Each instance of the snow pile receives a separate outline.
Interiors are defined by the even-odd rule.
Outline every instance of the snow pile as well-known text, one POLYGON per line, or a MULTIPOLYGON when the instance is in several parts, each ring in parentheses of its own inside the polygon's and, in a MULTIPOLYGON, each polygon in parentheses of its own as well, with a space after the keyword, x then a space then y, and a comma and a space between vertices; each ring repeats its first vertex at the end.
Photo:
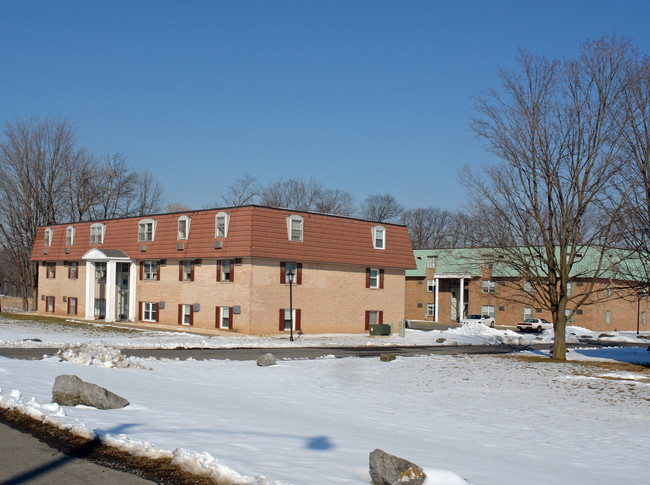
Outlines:
MULTIPOLYGON (((223 464, 206 452, 202 453, 193 452, 179 448, 173 451, 172 464, 194 475, 210 477, 215 483, 233 485, 250 485, 254 484, 265 485, 269 485, 269 482, 263 477, 258 477, 254 479, 243 477, 233 470, 223 464)), ((274 483, 280 485, 279 481, 274 483)))
POLYGON ((453 342, 461 344, 476 344, 478 340, 485 345, 527 345, 530 341, 529 337, 509 330, 498 330, 479 323, 471 322, 459 327, 450 329, 444 332, 446 339, 445 343, 449 342, 453 342))
POLYGON ((125 358, 118 347, 97 343, 85 342, 87 343, 68 345, 62 348, 58 351, 57 356, 62 361, 67 361, 78 364, 100 366, 108 368, 129 368, 148 369, 139 360, 132 358, 125 358))

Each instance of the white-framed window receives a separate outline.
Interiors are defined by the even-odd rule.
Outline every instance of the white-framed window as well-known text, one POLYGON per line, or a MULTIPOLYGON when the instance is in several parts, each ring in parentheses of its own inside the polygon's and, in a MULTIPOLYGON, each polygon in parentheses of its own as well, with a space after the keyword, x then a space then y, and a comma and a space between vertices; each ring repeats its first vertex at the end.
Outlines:
POLYGON ((158 270, 157 265, 158 267, 157 261, 143 261, 143 280, 158 280, 158 270))
POLYGON ((69 279, 77 279, 78 277, 78 263, 77 261, 73 261, 69 263, 68 270, 68 275, 69 279))
POLYGON ((376 249, 386 249, 386 229, 382 226, 373 226, 372 231, 373 247, 376 249))
POLYGON ((437 260, 437 256, 433 255, 435 256, 427 256, 427 268, 435 269, 436 267, 437 260))
POLYGON ((104 279, 106 277, 106 273, 107 267, 106 262, 98 262, 96 263, 95 264, 95 279, 98 280, 104 279))
POLYGON ((151 302, 143 302, 143 306, 142 321, 155 322, 157 321, 157 303, 151 302))
POLYGON ((368 312, 368 321, 369 325, 379 324, 379 311, 373 310, 369 311, 368 312))
POLYGON ((531 281, 525 281, 523 288, 526 293, 531 294, 532 292, 532 285, 531 281))
POLYGON ((435 292, 436 282, 435 278, 431 280, 427 280, 427 292, 435 292))
POLYGON ((611 283, 608 282, 606 285, 605 294, 606 297, 610 297, 611 295, 611 283))
POLYGON ((46 299, 46 311, 49 312, 53 313, 54 311, 54 307, 55 303, 54 302, 54 296, 47 296, 46 299))
POLYGON ((567 295, 572 295, 573 293, 573 282, 569 281, 568 283, 567 281, 567 295))
POLYGON ((492 280, 483 280, 482 283, 482 293, 495 293, 496 291, 496 282, 492 280))
POLYGON ((105 319, 106 315, 106 300, 103 298, 96 298, 94 303, 94 314, 96 319, 105 319))
POLYGON ((68 300, 68 314, 72 315, 76 315, 77 313, 77 298, 75 297, 69 297, 68 300))
POLYGON ((646 317, 647 319, 646 311, 642 311, 640 315, 640 325, 644 326, 645 324, 646 326, 646 317))
POLYGON ((481 308, 481 313, 484 315, 488 315, 492 318, 496 317, 495 316, 495 306, 487 305, 483 305, 481 308))
POLYGON ((294 276, 293 280, 293 284, 297 284, 297 269, 298 267, 296 262, 284 262, 284 283, 288 284, 289 283, 289 279, 288 275, 290 271, 294 276))
POLYGON ((50 247, 52 243, 53 234, 54 230, 50 228, 46 228, 45 230, 44 237, 44 246, 46 247, 50 247))
POLYGON ((231 261, 229 260, 221 260, 220 263, 220 268, 221 273, 220 277, 220 281, 226 282, 227 281, 231 281, 231 261))
POLYGON ((523 319, 529 319, 534 317, 534 311, 532 307, 525 307, 523 310, 523 319))
POLYGON ((55 278, 56 274, 56 263, 54 262, 49 262, 46 267, 47 269, 46 278, 51 279, 55 278))
POLYGON ((224 329, 230 329, 231 307, 222 306, 219 310, 219 328, 224 329))
POLYGON ((427 311, 426 316, 432 317, 435 316, 435 304, 431 303, 428 303, 427 306, 427 311))
POLYGON ((193 281, 194 277, 194 262, 191 260, 186 260, 181 262, 182 266, 182 281, 193 281))
POLYGON ((153 242, 155 237, 156 221, 152 219, 144 219, 139 222, 138 231, 138 242, 153 242))
POLYGON ((66 229, 66 246, 72 246, 74 243, 74 239, 76 228, 73 226, 68 226, 66 229))
POLYGON ((192 325, 192 305, 184 304, 182 306, 182 319, 181 321, 182 325, 192 325))
POLYGON ((287 224, 288 237, 289 241, 302 242, 304 233, 304 221, 302 217, 298 215, 291 215, 286 218, 287 224))
POLYGON ((375 288, 375 289, 380 287, 380 270, 376 268, 370 268, 369 273, 369 288, 375 288))
POLYGON ((612 321, 612 319, 611 310, 606 310, 605 313, 605 324, 607 325, 611 325, 612 321))
POLYGON ((230 215, 226 212, 218 212, 215 217, 215 238, 226 238, 228 233, 230 215))
POLYGON ((105 233, 105 224, 99 223, 95 223, 90 226, 90 244, 103 244, 105 233))
POLYGON ((187 240, 189 236, 190 224, 191 220, 189 216, 184 215, 179 217, 178 222, 178 227, 177 240, 187 240))
POLYGON ((284 330, 291 330, 292 324, 293 322, 293 330, 296 330, 296 309, 291 310, 289 309, 284 309, 284 330))
POLYGON ((566 323, 572 323, 573 321, 573 316, 571 315, 572 311, 569 309, 565 309, 566 323))

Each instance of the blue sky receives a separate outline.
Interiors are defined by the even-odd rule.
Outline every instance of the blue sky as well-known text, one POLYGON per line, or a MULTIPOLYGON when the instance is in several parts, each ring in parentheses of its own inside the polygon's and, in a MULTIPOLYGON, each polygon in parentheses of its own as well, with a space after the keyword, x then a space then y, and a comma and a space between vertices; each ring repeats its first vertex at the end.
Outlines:
POLYGON ((58 1, 1 0, 0 9, 0 122, 33 116, 66 117, 76 124, 79 143, 98 154, 110 151, 121 152, 135 169, 152 171, 164 185, 167 200, 201 208, 217 201, 222 190, 246 172, 265 182, 293 177, 314 178, 330 188, 350 191, 358 203, 372 193, 391 193, 407 208, 430 206, 455 210, 466 198, 457 173, 465 165, 479 166, 490 159, 467 126, 473 95, 496 84, 496 70, 513 64, 519 47, 551 57, 576 56, 581 42, 614 32, 631 38, 642 51, 650 53, 650 0, 532 1, 252 1, 58 1))

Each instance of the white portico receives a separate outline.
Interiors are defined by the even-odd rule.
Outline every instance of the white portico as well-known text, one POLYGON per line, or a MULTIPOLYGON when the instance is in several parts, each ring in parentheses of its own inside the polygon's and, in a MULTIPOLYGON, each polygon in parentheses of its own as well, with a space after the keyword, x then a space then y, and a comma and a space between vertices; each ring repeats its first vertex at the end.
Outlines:
POLYGON ((467 303, 466 298, 465 283, 473 277, 470 273, 435 273, 433 276, 435 292, 434 295, 434 322, 439 322, 439 304, 440 280, 450 280, 450 319, 453 321, 460 321, 465 315, 465 311, 467 303), (453 283, 458 280, 458 288, 453 283))
POLYGON ((123 251, 115 249, 106 249, 92 248, 81 258, 86 261, 86 292, 85 318, 90 320, 103 319, 108 322, 124 320, 135 321, 136 316, 135 283, 137 276, 137 266, 123 251))

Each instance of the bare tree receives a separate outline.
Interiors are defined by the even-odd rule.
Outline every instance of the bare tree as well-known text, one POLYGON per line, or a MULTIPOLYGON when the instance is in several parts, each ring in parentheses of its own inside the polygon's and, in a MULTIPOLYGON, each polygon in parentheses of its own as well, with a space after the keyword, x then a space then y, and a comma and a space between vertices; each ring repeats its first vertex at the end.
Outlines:
POLYGON ((279 180, 261 188, 259 199, 260 204, 273 207, 287 208, 297 210, 322 212, 341 215, 351 215, 353 200, 349 193, 338 190, 326 189, 321 183, 311 178, 306 181, 302 179, 279 180))
POLYGON ((392 195, 379 193, 368 196, 361 204, 361 216, 362 218, 378 222, 396 222, 400 217, 403 211, 402 207, 392 195))
POLYGON ((3 140, 0 146, 0 244, 11 262, 18 277, 24 308, 28 308, 29 303, 28 299, 37 285, 37 268, 29 260, 39 226, 56 223, 62 212, 67 183, 66 178, 81 157, 81 151, 77 148, 74 127, 66 120, 48 119, 44 120, 30 119, 5 123, 3 140))
POLYGON ((145 171, 138 175, 138 182, 136 191, 137 197, 136 215, 143 216, 155 214, 161 211, 163 204, 163 198, 164 190, 161 184, 150 171, 145 171))
POLYGON ((256 202, 259 196, 261 188, 257 182, 256 178, 248 174, 244 174, 243 176, 238 178, 233 184, 229 185, 225 192, 221 193, 221 201, 228 206, 239 207, 248 204, 252 204, 256 202))
POLYGON ((182 202, 169 202, 166 207, 166 211, 171 213, 174 212, 186 212, 191 210, 190 206, 182 202))
POLYGON ((406 225, 408 229, 413 249, 424 249, 450 247, 452 243, 450 235, 454 218, 454 214, 449 211, 431 207, 407 210, 402 213, 402 223, 406 225))
POLYGON ((535 290, 531 297, 553 315, 555 333, 553 359, 566 359, 565 323, 594 291, 595 282, 604 276, 610 264, 605 258, 625 196, 616 187, 616 173, 623 168, 620 144, 626 122, 620 117, 623 94, 627 86, 624 69, 633 51, 628 41, 612 37, 583 44, 579 58, 562 61, 533 56, 522 50, 516 71, 500 71, 501 86, 477 97, 471 125, 477 136, 483 139, 498 161, 478 172, 466 168, 462 176, 473 202, 472 209, 479 220, 490 221, 482 227, 495 247, 494 257, 504 262, 530 281, 535 290), (577 275, 586 280, 581 292, 573 295, 568 291, 569 280, 577 275), (589 272, 577 273, 576 263, 589 252, 589 272))
POLYGON ((99 170, 93 181, 98 198, 91 210, 90 218, 94 220, 100 220, 124 216, 138 215, 137 190, 139 175, 127 165, 125 156, 115 152, 108 152, 102 158, 99 170))

